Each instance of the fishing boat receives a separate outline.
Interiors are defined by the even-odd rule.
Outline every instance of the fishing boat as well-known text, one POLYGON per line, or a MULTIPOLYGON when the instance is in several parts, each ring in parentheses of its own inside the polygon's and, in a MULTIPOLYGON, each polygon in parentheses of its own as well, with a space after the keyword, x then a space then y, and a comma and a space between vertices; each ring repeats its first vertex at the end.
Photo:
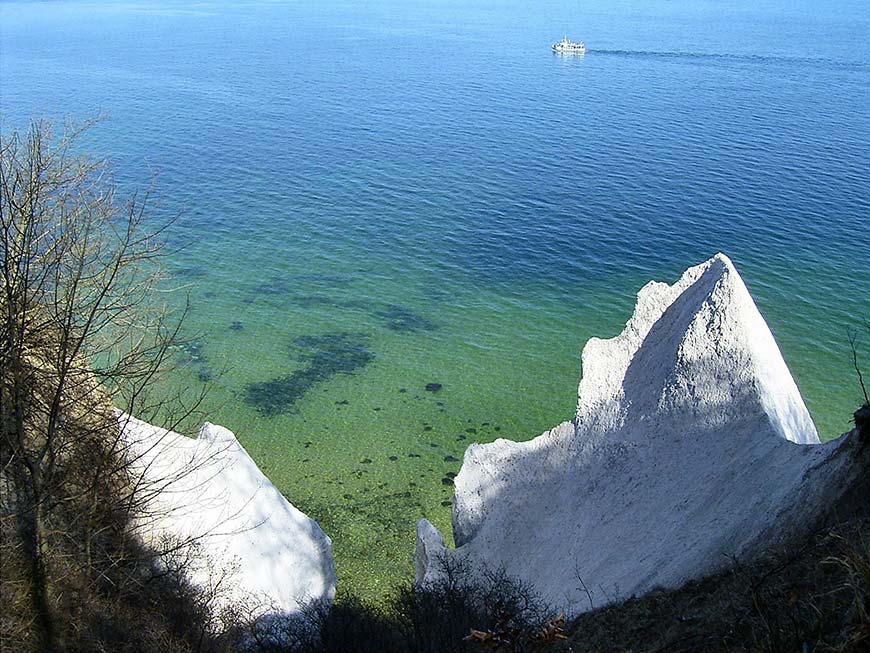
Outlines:
POLYGON ((552 45, 552 50, 557 53, 564 54, 586 54, 586 47, 582 41, 576 42, 568 40, 565 35, 561 41, 552 45))

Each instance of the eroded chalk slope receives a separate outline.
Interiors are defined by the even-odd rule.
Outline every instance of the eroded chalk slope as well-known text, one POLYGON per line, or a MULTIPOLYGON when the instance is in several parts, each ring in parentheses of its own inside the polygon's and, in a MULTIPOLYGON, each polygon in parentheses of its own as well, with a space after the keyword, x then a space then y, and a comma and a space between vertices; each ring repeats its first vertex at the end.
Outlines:
POLYGON ((721 568, 734 556, 746 556, 812 522, 828 500, 848 483, 851 474, 843 440, 820 445, 815 427, 771 333, 730 259, 721 254, 686 271, 674 285, 652 282, 639 291, 635 312, 620 335, 609 340, 591 339, 584 348, 576 417, 526 443, 499 440, 469 447, 455 485, 453 528, 457 549, 445 549, 438 533, 425 519, 418 524, 417 582, 437 579, 444 559, 461 556, 477 568, 499 568, 532 584, 548 602, 575 613, 589 608, 588 588, 596 607, 662 586, 673 587, 721 568))

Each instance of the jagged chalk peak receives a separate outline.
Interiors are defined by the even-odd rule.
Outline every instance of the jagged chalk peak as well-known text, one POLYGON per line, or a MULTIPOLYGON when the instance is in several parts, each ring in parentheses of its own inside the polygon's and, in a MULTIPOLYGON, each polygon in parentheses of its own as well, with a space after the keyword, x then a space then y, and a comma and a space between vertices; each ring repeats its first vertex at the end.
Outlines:
POLYGON ((638 292, 635 311, 621 334, 608 340, 591 338, 582 352, 583 375, 578 391, 577 424, 591 435, 622 429, 630 440, 632 429, 643 422, 646 430, 655 422, 681 415, 700 421, 723 422, 760 410, 765 413, 779 436, 797 443, 819 443, 818 434, 774 338, 731 260, 721 253, 701 264, 688 269, 674 285, 651 281, 638 292))

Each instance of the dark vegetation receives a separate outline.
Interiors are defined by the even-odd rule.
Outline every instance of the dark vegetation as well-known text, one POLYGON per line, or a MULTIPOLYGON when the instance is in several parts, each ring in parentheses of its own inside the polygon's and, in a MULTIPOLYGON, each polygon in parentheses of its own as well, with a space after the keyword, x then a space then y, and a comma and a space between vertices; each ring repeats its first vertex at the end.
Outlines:
POLYGON ((303 351, 298 358, 305 362, 305 366, 286 375, 264 382, 253 383, 246 386, 244 397, 245 401, 263 415, 270 416, 293 411, 297 401, 318 384, 324 383, 339 374, 352 374, 358 369, 364 367, 373 361, 375 357, 368 347, 368 337, 364 334, 339 332, 314 336, 300 336, 293 341, 294 347, 303 351))
POLYGON ((864 508, 863 515, 815 533, 793 548, 771 552, 763 559, 750 564, 733 563, 730 570, 713 577, 694 582, 674 591, 659 591, 581 616, 570 625, 570 641, 576 651, 844 651, 870 652, 870 512, 864 508))
POLYGON ((442 653, 479 650, 481 645, 489 648, 509 642, 511 647, 502 650, 539 650, 542 646, 559 641, 561 622, 549 618, 546 610, 529 586, 518 583, 501 573, 487 571, 479 581, 474 581, 469 569, 458 563, 443 567, 444 579, 422 589, 409 584, 398 587, 388 601, 378 605, 367 603, 354 596, 340 595, 331 610, 321 606, 312 606, 299 622, 271 623, 250 623, 240 632, 259 643, 258 651, 279 653, 285 651, 411 652, 442 653))

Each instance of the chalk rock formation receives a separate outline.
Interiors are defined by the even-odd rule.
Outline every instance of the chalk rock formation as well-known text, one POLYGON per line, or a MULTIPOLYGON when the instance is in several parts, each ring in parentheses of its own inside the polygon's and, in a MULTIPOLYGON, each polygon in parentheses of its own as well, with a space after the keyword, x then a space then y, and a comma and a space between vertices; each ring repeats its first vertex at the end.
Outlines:
POLYGON ((206 591, 218 588, 214 605, 216 615, 222 608, 234 605, 252 609, 254 614, 295 614, 310 601, 332 601, 336 589, 330 540, 315 522, 288 502, 261 471, 229 430, 206 422, 195 440, 122 414, 120 419, 125 441, 139 479, 139 495, 147 502, 147 511, 137 526, 144 540, 158 548, 166 542, 183 544, 179 554, 196 554, 196 563, 191 569, 190 580, 206 591))
POLYGON ((674 285, 652 282, 639 291, 635 311, 621 335, 609 340, 591 339, 584 348, 578 406, 574 419, 528 442, 497 441, 468 447, 455 487, 452 521, 456 550, 446 549, 437 531, 424 519, 417 526, 417 583, 437 581, 445 560, 462 556, 475 568, 499 568, 532 584, 546 601, 573 614, 590 609, 589 589, 595 608, 660 586, 675 587, 728 565, 730 556, 748 556, 763 546, 775 544, 812 521, 848 482, 855 469, 848 464, 848 438, 823 445, 775 341, 731 261, 722 254, 686 271, 674 285))

